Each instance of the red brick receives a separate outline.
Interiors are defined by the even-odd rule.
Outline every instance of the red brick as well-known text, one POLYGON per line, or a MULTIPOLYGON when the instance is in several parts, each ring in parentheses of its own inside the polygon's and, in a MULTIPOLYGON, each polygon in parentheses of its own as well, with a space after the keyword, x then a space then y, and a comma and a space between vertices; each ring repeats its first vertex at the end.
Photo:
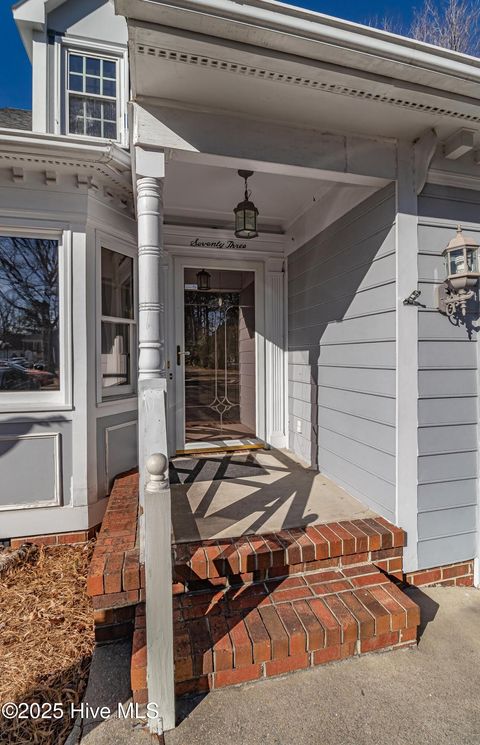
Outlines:
POLYGON ((416 586, 421 586, 436 583, 442 580, 442 573, 440 567, 439 569, 425 570, 412 573, 408 573, 406 576, 407 582, 416 586))
POLYGON ((420 623, 420 608, 404 593, 393 583, 390 582, 389 584, 384 586, 386 591, 405 609, 407 618, 406 625, 407 627, 418 626, 420 623))
POLYGON ((277 612, 287 632, 289 639, 289 656, 295 656, 306 652, 307 646, 306 632, 298 617, 290 603, 282 603, 276 607, 277 612))
POLYGON ((353 592, 346 592, 341 594, 340 599, 349 609, 356 619, 358 628, 358 638, 363 639, 368 638, 373 636, 375 632, 375 618, 363 605, 355 596, 353 592))
POLYGON ((190 620, 188 625, 192 648, 194 664, 194 673, 196 677, 213 671, 213 665, 212 642, 207 623, 205 618, 190 620))
POLYGON ((442 568, 442 574, 444 579, 449 579, 453 578, 467 575, 469 572, 469 564, 458 564, 456 565, 448 566, 442 568))
POLYGON ((175 692, 176 696, 180 696, 204 693, 210 690, 209 675, 202 675, 202 676, 189 680, 177 682, 175 684, 175 692))
POLYGON ((370 593, 374 596, 389 613, 390 621, 390 630, 393 631, 406 627, 406 610, 381 586, 369 588, 370 593))
POLYGON ((360 564, 368 561, 369 557, 369 552, 364 552, 362 553, 354 553, 350 555, 342 556, 341 559, 341 563, 342 567, 343 567, 355 564, 360 564))
POLYGON ((264 607, 259 609, 259 612, 270 638, 272 659, 287 657, 289 648, 289 641, 287 633, 276 611, 273 607, 264 607))
POLYGON ((393 646, 399 642, 399 634, 398 630, 393 632, 389 632, 375 637, 371 639, 366 639, 361 641, 361 653, 369 652, 388 647, 393 646))
POLYGON ((213 675, 209 677, 213 683, 212 688, 218 688, 230 685, 234 685, 251 681, 258 679, 262 676, 262 666, 259 664, 253 664, 239 669, 222 671, 217 672, 213 675))
POLYGON ((324 538, 328 543, 328 556, 340 556, 343 554, 342 539, 326 525, 320 524, 322 525, 315 525, 316 529, 324 538))
POLYGON ((368 540, 368 547, 370 551, 378 550, 378 549, 382 548, 382 538, 379 532, 375 529, 365 520, 352 520, 352 524, 359 528, 367 536, 368 540))
POLYGON ((325 630, 325 646, 333 646, 340 643, 341 639, 341 631, 340 624, 320 597, 308 601, 311 608, 322 625, 325 630))
POLYGON ((224 617, 220 616, 213 616, 209 618, 209 623, 213 646, 213 653, 214 671, 225 670, 233 668, 234 658, 232 643, 230 638, 228 625, 224 617))
POLYGON ((292 657, 292 656, 282 659, 275 659, 265 663, 265 672, 268 677, 284 674, 309 667, 309 654, 305 651, 304 653, 292 657))
POLYGON ((356 553, 356 539, 347 529, 343 527, 341 523, 336 522, 334 523, 328 524, 332 531, 336 533, 342 540, 342 555, 348 554, 353 555, 356 553))
POLYGON ((455 585, 458 586, 463 586, 472 587, 473 585, 473 575, 469 575, 471 576, 461 577, 457 577, 455 580, 455 585))
POLYGON ((271 656, 270 643, 270 638, 258 610, 253 608, 244 618, 245 624, 252 643, 253 653, 253 660, 255 664, 269 660, 271 656))
POLYGON ((252 644, 246 628, 244 618, 240 615, 235 615, 227 618, 227 622, 234 655, 234 661, 235 669, 252 665, 253 661, 253 655, 252 644))
POLYGON ((364 588, 360 589, 356 589, 354 593, 357 598, 374 617, 375 619, 375 636, 379 636, 390 631, 390 618, 388 613, 385 609, 371 593, 369 589, 364 588))
POLYGON ((417 634, 418 632, 417 627, 413 627, 405 629, 401 629, 400 634, 400 642, 417 641, 417 634))
POLYGON ((133 691, 140 689, 141 690, 146 689, 147 685, 147 675, 146 668, 131 668, 130 675, 130 684, 133 691))
POLYGON ((317 665, 341 659, 341 649, 340 644, 335 644, 337 645, 327 647, 323 649, 313 652, 313 665, 317 665))
POLYGON ((346 606, 336 595, 332 595, 325 598, 324 601, 327 606, 335 616, 341 627, 342 631, 341 643, 356 641, 358 633, 358 626, 355 618, 346 606))
POLYGON ((305 630, 307 638, 307 651, 312 651, 323 648, 325 643, 325 632, 323 627, 314 613, 306 601, 301 600, 294 603, 293 607, 299 618, 305 630))

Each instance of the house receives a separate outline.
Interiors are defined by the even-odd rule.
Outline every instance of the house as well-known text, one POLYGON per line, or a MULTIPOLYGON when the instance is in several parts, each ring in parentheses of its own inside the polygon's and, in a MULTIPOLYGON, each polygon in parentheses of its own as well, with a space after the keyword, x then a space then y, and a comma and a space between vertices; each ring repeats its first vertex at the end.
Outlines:
MULTIPOLYGON (((435 578, 472 584, 478 563, 478 299, 480 103, 478 60, 381 31, 269 0, 238 3, 231 0, 88 0, 24 0, 14 7, 14 17, 33 66, 33 129, 0 129, 1 303, 13 307, 14 335, 43 341, 34 358, 52 377, 29 389, 0 390, 1 538, 88 535, 102 520, 115 476, 139 465, 143 497, 145 459, 153 452, 192 457, 200 451, 226 452, 269 447, 320 472, 335 493, 359 501, 367 513, 406 532, 402 571, 413 583, 435 578), (35 269, 36 293, 28 292, 32 258, 49 258, 35 269), (450 243, 448 273, 442 255, 450 243), (160 410, 166 389, 165 427, 160 410)), ((383 547, 386 562, 399 534, 393 526, 383 547)))

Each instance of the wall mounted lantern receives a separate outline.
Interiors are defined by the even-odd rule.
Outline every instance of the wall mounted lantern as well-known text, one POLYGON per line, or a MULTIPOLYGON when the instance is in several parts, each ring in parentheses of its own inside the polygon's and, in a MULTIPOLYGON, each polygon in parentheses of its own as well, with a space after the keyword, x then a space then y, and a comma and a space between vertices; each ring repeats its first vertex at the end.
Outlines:
POLYGON ((259 212, 254 203, 250 199, 250 193, 248 189, 248 179, 253 175, 253 171, 239 170, 238 175, 245 180, 245 187, 244 200, 238 204, 234 210, 235 218, 235 236, 238 238, 250 239, 258 236, 257 227, 257 217, 259 212))
POLYGON ((201 291, 210 291, 210 284, 211 276, 204 268, 196 274, 197 282, 197 289, 201 291))
POLYGON ((443 284, 438 289, 438 307, 440 311, 450 317, 456 314, 460 310, 462 316, 466 316, 466 306, 468 301, 474 297, 480 275, 479 271, 478 254, 479 245, 473 238, 463 235, 461 227, 457 226, 457 235, 449 243, 443 253, 447 277, 443 284))

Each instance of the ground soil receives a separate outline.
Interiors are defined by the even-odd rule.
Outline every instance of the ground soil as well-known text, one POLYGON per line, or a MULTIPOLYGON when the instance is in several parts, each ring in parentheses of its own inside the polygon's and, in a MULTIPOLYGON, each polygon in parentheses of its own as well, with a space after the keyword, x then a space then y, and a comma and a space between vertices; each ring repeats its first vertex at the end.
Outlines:
POLYGON ((4 745, 63 745, 71 727, 71 704, 76 705, 81 701, 86 686, 94 644, 93 612, 91 602, 86 593, 86 578, 93 547, 91 542, 86 545, 42 547, 35 559, 12 569, 0 577, 0 707, 8 702, 40 705, 42 714, 51 714, 52 718, 38 718, 38 707, 33 706, 25 718, 6 719, 0 712, 0 742, 4 745), (58 704, 55 717, 62 711, 61 718, 55 719, 47 704, 58 704))

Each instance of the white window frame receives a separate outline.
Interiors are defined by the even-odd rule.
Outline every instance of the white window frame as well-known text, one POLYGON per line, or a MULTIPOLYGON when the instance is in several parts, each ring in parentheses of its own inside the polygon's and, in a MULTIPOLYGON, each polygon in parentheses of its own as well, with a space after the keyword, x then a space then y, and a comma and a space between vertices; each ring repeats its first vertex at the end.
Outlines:
POLYGON ((137 293, 137 252, 136 247, 120 240, 113 236, 97 231, 96 236, 97 310, 97 404, 115 400, 123 400, 136 395, 137 385, 137 346, 138 324, 137 293), (101 266, 102 248, 127 256, 133 260, 133 319, 104 316, 102 312, 102 270, 101 266), (130 384, 104 387, 102 376, 102 321, 113 322, 121 324, 128 324, 130 329, 130 384))
POLYGON ((59 338, 60 384, 58 391, 34 391, 0 392, 0 412, 41 411, 48 411, 72 409, 72 297, 71 293, 72 271, 72 236, 70 230, 47 229, 42 228, 10 226, 4 222, 0 222, 0 236, 22 237, 54 240, 58 242, 59 319, 59 338))
MULTIPOLYGON (((113 141, 124 147, 128 147, 128 135, 126 123, 127 104, 129 96, 127 49, 120 45, 96 43, 86 40, 74 40, 67 37, 56 37, 56 55, 55 112, 54 131, 58 134, 64 134, 90 142, 100 142, 111 141, 106 138, 77 134, 69 134, 69 103, 68 54, 75 54, 106 59, 116 62, 117 84, 116 98, 117 102, 117 138, 113 141)), ((87 97, 89 94, 78 94, 87 97)))

